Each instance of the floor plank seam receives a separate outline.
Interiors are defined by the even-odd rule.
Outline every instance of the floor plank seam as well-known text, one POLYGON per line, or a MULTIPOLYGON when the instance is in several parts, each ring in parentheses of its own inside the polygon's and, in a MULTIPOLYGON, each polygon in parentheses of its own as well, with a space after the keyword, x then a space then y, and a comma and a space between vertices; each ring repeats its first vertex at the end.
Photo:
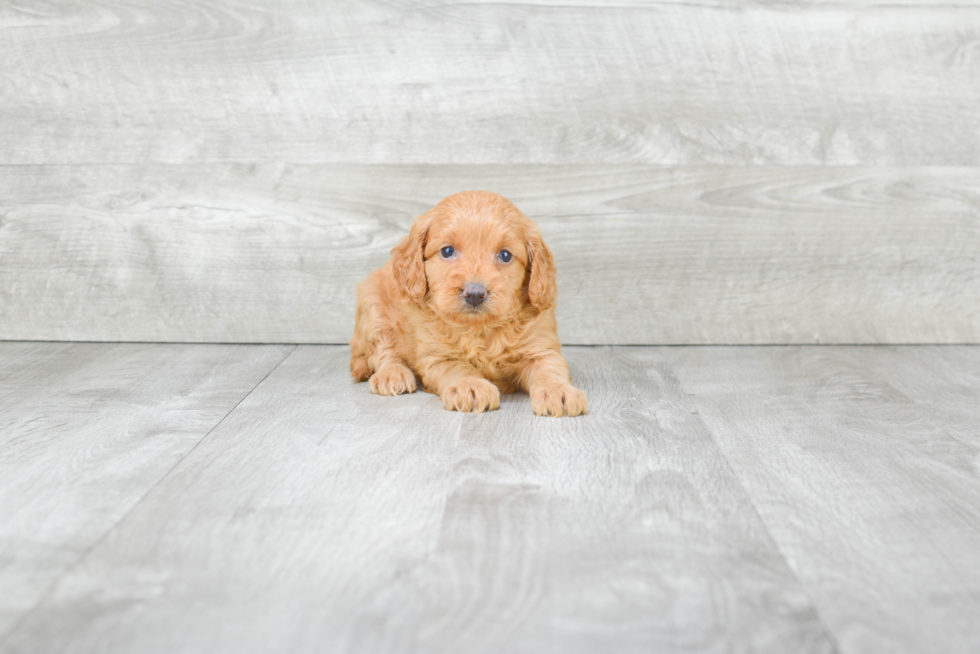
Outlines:
POLYGON ((39 597, 32 607, 24 613, 12 623, 6 633, 0 635, 0 648, 7 644, 9 639, 51 596, 64 579, 70 576, 108 537, 125 522, 150 494, 180 466, 221 424, 225 422, 252 393, 295 351, 298 346, 294 344, 279 361, 219 420, 176 462, 114 523, 81 554, 76 561, 63 572, 39 597))
MULTIPOLYGON (((714 433, 702 420, 703 424, 718 448, 719 453, 739 487, 743 491, 760 523, 764 528, 772 546, 783 561, 787 569, 797 581, 801 590, 806 595, 817 621, 820 625, 825 635, 833 647, 833 651, 839 654, 844 654, 835 633, 831 629, 821 613, 819 605, 805 582, 800 576, 773 535, 768 522, 759 510, 754 499, 748 492, 743 481, 733 468, 727 456, 721 448, 714 433)), ((701 419, 700 412, 697 417, 701 419)))
MULTIPOLYGON (((772 547, 785 564, 787 570, 798 583, 799 587, 806 596, 813 611, 816 619, 837 654, 844 654, 836 636, 822 615, 819 607, 812 593, 789 560, 772 533, 769 523, 759 510, 754 500, 726 454, 714 432, 703 418, 699 409, 695 408, 695 412, 699 421, 710 437, 718 453, 735 482, 742 491, 749 503, 753 512, 764 529, 772 547)), ((689 394, 682 381, 677 375, 670 371, 671 376, 685 395, 689 394)))

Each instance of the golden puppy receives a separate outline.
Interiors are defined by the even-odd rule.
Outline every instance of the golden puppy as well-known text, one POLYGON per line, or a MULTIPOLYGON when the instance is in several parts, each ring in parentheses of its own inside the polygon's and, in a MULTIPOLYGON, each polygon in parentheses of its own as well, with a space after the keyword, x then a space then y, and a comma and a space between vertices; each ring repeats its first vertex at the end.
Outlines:
POLYGON ((372 392, 391 396, 415 391, 417 375, 426 390, 439 395, 447 410, 480 412, 498 408, 500 394, 522 389, 530 394, 532 409, 537 415, 576 416, 588 412, 586 395, 571 385, 567 363, 561 355, 555 320, 556 274, 552 255, 534 224, 504 197, 486 191, 469 191, 450 196, 413 222, 409 235, 391 250, 391 259, 359 285, 355 332, 351 341, 351 372, 357 381, 369 380, 372 392))

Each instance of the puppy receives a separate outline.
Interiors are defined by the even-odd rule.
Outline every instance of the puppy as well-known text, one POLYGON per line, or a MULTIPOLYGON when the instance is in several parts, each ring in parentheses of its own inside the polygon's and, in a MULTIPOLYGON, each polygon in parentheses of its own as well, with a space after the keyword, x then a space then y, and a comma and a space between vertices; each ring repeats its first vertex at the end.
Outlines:
POLYGON ((416 391, 416 376, 427 391, 438 395, 448 410, 480 412, 499 408, 500 394, 522 389, 530 394, 533 412, 541 416, 576 416, 588 412, 586 394, 572 386, 567 364, 561 354, 555 319, 556 273, 552 255, 534 224, 506 199, 489 191, 467 191, 447 197, 413 223, 409 235, 391 250, 391 259, 358 286, 355 332, 351 341, 351 372, 356 381, 370 380, 371 392, 391 396, 416 391))

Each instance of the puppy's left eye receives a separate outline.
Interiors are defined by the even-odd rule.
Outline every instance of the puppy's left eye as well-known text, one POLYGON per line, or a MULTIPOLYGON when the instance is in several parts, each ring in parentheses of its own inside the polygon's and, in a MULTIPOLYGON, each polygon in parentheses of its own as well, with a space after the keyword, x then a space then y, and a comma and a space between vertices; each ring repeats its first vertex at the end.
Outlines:
POLYGON ((507 250, 501 250, 498 254, 498 260, 505 264, 510 263, 513 257, 512 253, 507 250))

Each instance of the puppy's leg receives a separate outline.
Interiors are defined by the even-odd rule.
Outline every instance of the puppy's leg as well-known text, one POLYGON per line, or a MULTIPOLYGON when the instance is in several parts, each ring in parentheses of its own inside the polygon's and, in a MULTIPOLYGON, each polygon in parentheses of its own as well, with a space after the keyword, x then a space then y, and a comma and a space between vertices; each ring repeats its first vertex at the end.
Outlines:
POLYGON ((368 360, 373 349, 369 341, 367 341, 355 330, 355 334, 350 343, 352 354, 350 365, 351 373, 356 381, 361 382, 368 380, 372 372, 369 365, 368 360))
POLYGON ((523 388, 529 393, 533 412, 540 416, 577 416, 588 412, 588 403, 585 393, 571 385, 567 362, 558 352, 551 352, 533 360, 521 372, 520 381, 523 388))
POLYGON ((499 408, 500 398, 500 391, 494 384, 480 376, 475 368, 457 361, 439 360, 425 363, 420 371, 423 383, 427 389, 439 395, 446 409, 467 412, 482 412, 499 408))
POLYGON ((370 379, 370 388, 373 393, 384 395, 395 395, 414 392, 416 388, 415 374, 404 363, 397 350, 398 339, 391 308, 380 289, 380 272, 375 272, 358 289, 358 302, 355 320, 355 331, 351 342, 352 356, 350 366, 353 377, 359 381, 370 379))
POLYGON ((368 360, 369 367, 375 371, 370 377, 369 384, 372 392, 377 394, 391 396, 407 393, 413 393, 416 389, 416 379, 414 373, 402 360, 393 347, 383 342, 375 343, 375 352, 368 360))
POLYGON ((350 362, 351 373, 356 381, 361 382, 368 380, 373 371, 369 364, 369 359, 374 351, 374 345, 370 336, 378 330, 378 312, 373 310, 379 295, 377 291, 378 282, 377 275, 373 274, 357 288, 357 303, 355 315, 355 328, 350 344, 352 355, 350 362))

